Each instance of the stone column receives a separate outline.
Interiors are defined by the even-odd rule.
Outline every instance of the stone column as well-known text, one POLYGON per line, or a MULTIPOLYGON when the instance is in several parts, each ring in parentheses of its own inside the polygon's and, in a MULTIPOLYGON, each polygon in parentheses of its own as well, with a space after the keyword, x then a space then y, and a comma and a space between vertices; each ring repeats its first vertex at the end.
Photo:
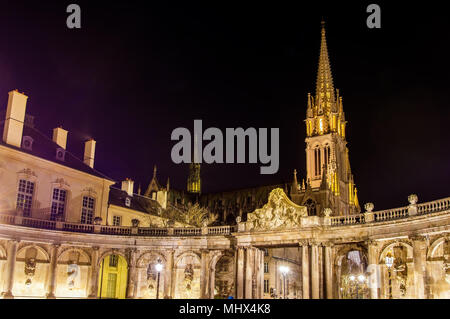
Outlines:
POLYGON ((253 278, 254 256, 254 251, 253 247, 247 247, 246 249, 245 266, 245 288, 244 296, 245 294, 245 299, 252 299, 253 295, 252 296, 253 286, 253 278))
POLYGON ((208 288, 207 290, 208 284, 209 271, 208 266, 208 257, 209 251, 205 249, 204 249, 202 250, 201 251, 201 263, 200 284, 200 288, 201 294, 200 299, 204 299, 208 298, 208 288))
POLYGON ((245 259, 244 255, 245 251, 243 247, 239 247, 237 248, 236 257, 236 281, 235 285, 236 293, 236 298, 239 299, 243 299, 244 297, 244 285, 245 287, 244 280, 244 263, 245 259))
POLYGON ((167 261, 166 266, 164 272, 164 298, 168 297, 173 299, 173 295, 174 291, 172 291, 172 283, 175 279, 173 277, 174 257, 174 253, 176 252, 172 249, 167 252, 167 261))
POLYGON ((58 244, 53 244, 51 248, 50 261, 50 270, 49 268, 50 273, 49 280, 46 297, 49 299, 55 299, 56 284, 58 283, 56 282, 57 276, 57 263, 58 253, 60 245, 58 244))
POLYGON ((332 244, 330 243, 325 243, 324 246, 324 252, 325 274, 325 279, 326 295, 326 299, 333 299, 333 271, 334 267, 333 260, 333 251, 332 244))
POLYGON ((6 283, 4 292, 2 293, 2 297, 6 299, 10 299, 14 298, 13 294, 12 293, 14 282, 15 263, 16 261, 17 252, 19 241, 17 240, 10 240, 8 243, 8 254, 7 259, 6 278, 6 283))
POLYGON ((414 274, 415 298, 420 299, 425 299, 425 287, 424 278, 426 263, 426 251, 427 245, 425 236, 411 236, 410 238, 413 244, 413 254, 414 270, 414 274))
POLYGON ((128 268, 128 281, 126 297, 128 299, 132 299, 135 297, 136 283, 136 253, 137 249, 129 249, 128 253, 129 257, 128 268))
POLYGON ((259 298, 261 298, 262 299, 264 295, 264 250, 259 250, 260 260, 260 279, 259 277, 260 283, 259 298))
POLYGON ((319 299, 320 297, 319 265, 319 252, 318 243, 312 241, 311 246, 311 295, 312 299, 319 299))
POLYGON ((309 250, 308 243, 306 242, 301 242, 300 244, 302 247, 302 293, 303 299, 309 299, 310 297, 310 286, 309 265, 309 250))
POLYGON ((255 299, 256 298, 260 299, 263 298, 264 282, 264 259, 263 250, 257 249, 255 249, 255 259, 257 271, 256 275, 257 287, 255 299))
POLYGON ((378 250, 377 241, 372 240, 368 240, 366 243, 368 248, 368 261, 369 265, 367 270, 369 278, 368 279, 368 283, 370 291, 370 299, 379 299, 379 284, 380 280, 379 273, 378 256, 379 252, 378 250))
POLYGON ((99 251, 99 247, 96 246, 92 248, 91 267, 90 281, 88 298, 97 298, 98 292, 98 279, 99 273, 98 275, 99 269, 98 265, 99 251))

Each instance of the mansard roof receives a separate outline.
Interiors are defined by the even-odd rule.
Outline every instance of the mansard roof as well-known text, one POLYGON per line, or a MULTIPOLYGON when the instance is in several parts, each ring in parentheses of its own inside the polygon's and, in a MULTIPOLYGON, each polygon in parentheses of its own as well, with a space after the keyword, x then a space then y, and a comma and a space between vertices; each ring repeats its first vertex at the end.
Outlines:
MULTIPOLYGON (((87 165, 80 159, 75 156, 70 152, 66 150, 63 150, 65 154, 64 156, 64 160, 60 160, 56 158, 57 149, 61 149, 61 147, 50 138, 35 128, 31 117, 27 116, 25 120, 23 131, 23 137, 27 136, 31 137, 33 141, 31 149, 27 149, 22 147, 20 148, 7 144, 1 139, 0 141, 0 145, 13 149, 20 152, 29 154, 40 158, 49 161, 95 176, 116 182, 114 180, 93 168, 87 165)), ((0 132, 3 132, 5 120, 0 123, 0 132)))

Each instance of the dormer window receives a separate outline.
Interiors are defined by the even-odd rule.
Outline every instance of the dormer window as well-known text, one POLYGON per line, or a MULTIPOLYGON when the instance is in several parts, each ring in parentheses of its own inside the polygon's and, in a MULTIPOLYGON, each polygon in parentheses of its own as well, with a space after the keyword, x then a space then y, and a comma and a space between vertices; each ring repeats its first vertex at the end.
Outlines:
POLYGON ((56 159, 60 161, 64 161, 65 157, 65 149, 61 148, 57 148, 56 151, 56 159))
POLYGON ((28 150, 32 151, 33 139, 33 138, 29 136, 23 136, 22 143, 22 148, 28 150))
POLYGON ((128 196, 125 200, 125 205, 128 207, 130 207, 131 203, 131 201, 129 197, 128 196))

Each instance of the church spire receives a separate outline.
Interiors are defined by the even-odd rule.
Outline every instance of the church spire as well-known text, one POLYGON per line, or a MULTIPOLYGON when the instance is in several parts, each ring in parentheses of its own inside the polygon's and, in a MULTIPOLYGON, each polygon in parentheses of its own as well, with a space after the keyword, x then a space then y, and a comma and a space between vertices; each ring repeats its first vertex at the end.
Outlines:
POLYGON ((332 76, 327 47, 325 25, 325 23, 322 19, 321 38, 321 42, 319 60, 319 64, 317 77, 316 90, 316 98, 317 110, 318 114, 325 113, 329 112, 332 106, 335 102, 335 95, 332 76))

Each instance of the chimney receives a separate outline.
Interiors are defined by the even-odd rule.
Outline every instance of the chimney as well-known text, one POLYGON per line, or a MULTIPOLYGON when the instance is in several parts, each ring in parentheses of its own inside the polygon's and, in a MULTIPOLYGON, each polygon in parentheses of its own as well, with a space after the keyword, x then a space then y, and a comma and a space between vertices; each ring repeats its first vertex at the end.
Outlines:
POLYGON ((21 146, 23 130, 26 107, 26 103, 28 98, 25 94, 19 93, 16 89, 8 93, 9 95, 5 120, 3 135, 3 141, 6 143, 20 148, 21 146))
POLYGON ((126 191, 129 196, 133 196, 134 185, 134 181, 128 178, 126 178, 123 182, 122 180, 122 185, 121 187, 122 191, 126 191))
POLYGON ((54 142, 61 147, 61 148, 66 149, 68 131, 64 130, 62 127, 58 127, 53 129, 53 142, 54 142))
POLYGON ((84 163, 92 168, 94 167, 95 148, 96 142, 94 139, 91 139, 85 142, 84 160, 83 161, 84 163))

